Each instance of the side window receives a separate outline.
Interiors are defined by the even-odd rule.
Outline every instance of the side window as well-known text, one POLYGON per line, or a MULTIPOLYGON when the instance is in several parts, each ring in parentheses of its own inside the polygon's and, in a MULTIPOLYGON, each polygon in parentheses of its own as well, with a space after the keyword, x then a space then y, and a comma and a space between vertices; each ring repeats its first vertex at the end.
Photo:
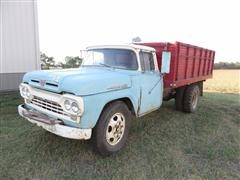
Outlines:
POLYGON ((142 70, 147 71, 153 71, 155 70, 154 61, 152 53, 148 52, 140 52, 140 59, 142 70))

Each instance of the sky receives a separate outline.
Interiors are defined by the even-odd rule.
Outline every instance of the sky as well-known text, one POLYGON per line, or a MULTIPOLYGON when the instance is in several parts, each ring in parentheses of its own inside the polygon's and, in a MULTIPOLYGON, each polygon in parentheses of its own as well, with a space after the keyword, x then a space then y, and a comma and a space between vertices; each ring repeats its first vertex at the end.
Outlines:
POLYGON ((49 56, 53 56, 57 62, 63 61, 65 56, 80 56, 80 51, 91 45, 118 44, 122 44, 131 43, 133 37, 139 36, 143 42, 173 42, 178 41, 196 45, 216 51, 215 62, 221 61, 232 62, 240 61, 240 48, 239 44, 240 40, 240 13, 238 0, 117 0, 38 0, 38 15, 40 50, 49 56))

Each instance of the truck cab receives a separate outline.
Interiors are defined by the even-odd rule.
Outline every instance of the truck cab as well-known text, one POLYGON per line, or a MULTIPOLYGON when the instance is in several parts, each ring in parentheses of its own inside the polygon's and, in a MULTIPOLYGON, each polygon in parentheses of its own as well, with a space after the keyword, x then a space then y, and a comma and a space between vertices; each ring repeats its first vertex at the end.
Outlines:
MULTIPOLYGON (((120 73, 128 77, 130 82, 127 84, 123 82, 118 84, 117 79, 113 80, 114 82, 110 89, 114 90, 125 89, 122 87, 129 87, 130 94, 126 96, 131 102, 135 102, 134 105, 134 112, 137 117, 141 116, 159 108, 162 102, 162 94, 163 88, 162 84, 163 80, 162 74, 160 72, 158 67, 155 49, 146 46, 136 45, 126 45, 124 46, 101 46, 89 47, 87 50, 87 57, 83 63, 82 67, 99 65, 104 66, 111 71, 116 73, 120 73)), ((122 77, 115 77, 119 79, 122 77)))
MULTIPOLYGON (((144 115, 157 109, 161 106, 163 97, 163 76, 158 67, 155 49, 150 47, 130 44, 132 45, 96 46, 87 48, 86 56, 81 67, 75 69, 53 70, 45 70, 26 73, 20 86, 20 93, 24 100, 24 104, 18 106, 18 110, 20 115, 32 123, 36 124, 44 129, 62 137, 74 139, 88 139, 93 138, 96 149, 103 155, 109 155, 122 149, 126 142, 131 120, 134 116, 139 117, 144 115)), ((169 58, 166 58, 166 62, 163 66, 166 71, 170 67, 164 67, 169 64, 169 58)))

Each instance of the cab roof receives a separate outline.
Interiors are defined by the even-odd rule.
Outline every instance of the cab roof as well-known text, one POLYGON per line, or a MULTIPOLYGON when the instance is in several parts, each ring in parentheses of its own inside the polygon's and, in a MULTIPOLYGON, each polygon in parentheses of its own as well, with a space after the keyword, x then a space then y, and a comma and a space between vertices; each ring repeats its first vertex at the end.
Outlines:
POLYGON ((137 50, 141 49, 142 50, 151 51, 155 51, 155 49, 154 48, 142 45, 130 44, 124 44, 122 45, 100 45, 87 47, 87 50, 96 49, 126 49, 137 50))

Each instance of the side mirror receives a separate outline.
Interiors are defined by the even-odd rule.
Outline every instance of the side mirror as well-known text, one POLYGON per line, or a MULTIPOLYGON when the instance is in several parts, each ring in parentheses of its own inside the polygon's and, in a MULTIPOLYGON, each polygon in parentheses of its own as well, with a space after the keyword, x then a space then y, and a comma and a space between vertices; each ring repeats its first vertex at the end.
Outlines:
POLYGON ((171 52, 163 51, 162 53, 162 57, 161 72, 163 74, 171 72, 170 71, 170 66, 171 56, 171 52))

